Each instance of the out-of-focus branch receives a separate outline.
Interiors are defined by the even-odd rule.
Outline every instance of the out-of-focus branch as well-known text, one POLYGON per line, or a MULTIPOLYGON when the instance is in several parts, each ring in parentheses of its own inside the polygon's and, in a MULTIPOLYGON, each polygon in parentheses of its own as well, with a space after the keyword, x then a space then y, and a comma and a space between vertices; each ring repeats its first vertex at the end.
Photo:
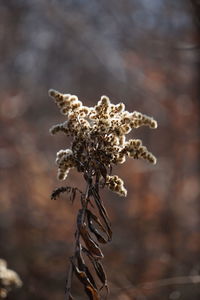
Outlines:
POLYGON ((195 19, 195 22, 198 28, 200 29, 200 2, 197 0, 190 0, 193 7, 195 19))
POLYGON ((177 285, 192 284, 199 284, 200 282, 200 276, 198 275, 194 275, 196 276, 184 276, 168 278, 155 281, 144 283, 138 286, 138 288, 145 289, 151 289, 156 288, 173 285, 177 285))
MULTIPOLYGON (((152 289, 156 289, 161 287, 165 287, 175 285, 185 285, 196 284, 200 284, 200 275, 196 275, 192 276, 182 276, 167 278, 150 282, 140 283, 142 284, 136 285, 129 285, 125 287, 125 284, 123 288, 114 288, 113 286, 112 291, 115 293, 124 292, 128 294, 130 297, 130 292, 132 292, 132 295, 138 295, 146 290, 152 289)), ((141 294, 144 298, 145 300, 145 296, 141 294)))

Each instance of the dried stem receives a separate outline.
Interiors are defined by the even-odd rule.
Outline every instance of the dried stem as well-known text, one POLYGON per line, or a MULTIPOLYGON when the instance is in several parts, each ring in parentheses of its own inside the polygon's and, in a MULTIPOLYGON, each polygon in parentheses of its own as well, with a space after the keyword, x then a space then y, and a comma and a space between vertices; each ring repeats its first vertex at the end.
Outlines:
MULTIPOLYGON (((78 227, 77 228, 75 235, 76 238, 75 243, 74 252, 74 256, 70 258, 69 268, 66 283, 65 296, 65 300, 69 300, 72 299, 71 293, 71 289, 73 273, 73 267, 72 262, 76 254, 77 248, 79 247, 80 243, 80 231, 78 227)), ((81 194, 85 196, 83 198, 82 196, 81 202, 83 206, 83 210, 82 221, 80 222, 84 222, 85 218, 85 213, 88 205, 89 199, 89 193, 90 185, 87 183, 86 191, 85 194, 81 194)))
POLYGON ((155 164, 157 160, 152 153, 148 151, 146 147, 142 145, 142 141, 137 139, 131 139, 126 142, 126 136, 133 128, 137 128, 141 126, 157 127, 157 122, 152 118, 135 111, 131 113, 125 110, 123 102, 116 105, 110 103, 109 97, 103 96, 96 106, 90 108, 82 105, 76 96, 68 94, 62 94, 54 90, 50 90, 49 95, 53 97, 60 110, 68 119, 64 123, 53 126, 50 131, 54 134, 61 131, 72 138, 71 149, 60 150, 57 154, 56 163, 58 166, 58 179, 62 180, 66 179, 70 169, 75 168, 82 173, 86 183, 86 191, 84 193, 75 187, 61 187, 52 192, 52 199, 56 199, 61 193, 65 192, 70 193, 70 198, 72 202, 75 200, 77 191, 81 194, 80 200, 81 206, 77 214, 77 227, 75 237, 75 242, 74 255, 70 258, 70 262, 66 284, 65 300, 69 300, 73 299, 71 292, 72 278, 74 273, 83 285, 86 293, 91 300, 99 300, 101 296, 100 292, 104 286, 108 292, 107 278, 101 262, 103 255, 100 245, 108 243, 112 237, 111 224, 103 202, 99 194, 99 189, 106 187, 121 196, 127 195, 123 180, 116 175, 112 175, 112 166, 118 164, 124 163, 127 157, 136 159, 141 158, 155 164), (94 279, 93 274, 83 259, 87 256, 90 262, 98 280, 94 279))
POLYGON ((70 296, 71 289, 71 285, 73 274, 73 269, 72 264, 70 261, 69 267, 67 279, 66 283, 65 296, 65 300, 70 300, 71 294, 70 296))

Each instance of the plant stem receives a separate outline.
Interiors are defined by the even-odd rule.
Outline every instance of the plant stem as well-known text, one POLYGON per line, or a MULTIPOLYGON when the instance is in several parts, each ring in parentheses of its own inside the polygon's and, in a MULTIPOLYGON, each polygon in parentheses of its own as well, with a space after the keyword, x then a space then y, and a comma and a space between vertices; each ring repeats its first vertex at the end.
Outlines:
POLYGON ((70 299, 71 295, 70 297, 71 284, 73 273, 73 269, 72 262, 70 262, 68 273, 66 284, 65 296, 65 300, 70 300, 70 299))
MULTIPOLYGON (((73 267, 72 263, 73 257, 70 258, 70 263, 67 278, 66 283, 65 296, 65 300, 69 300, 72 299, 71 296, 70 292, 71 290, 71 285, 73 274, 73 267)), ((84 198, 84 203, 82 203, 83 209, 83 213, 81 223, 84 223, 85 219, 85 214, 89 200, 89 195, 90 185, 88 182, 87 185, 86 190, 84 198)), ((78 227, 75 236, 76 238, 75 242, 74 253, 76 253, 77 247, 78 247, 80 243, 79 244, 80 234, 78 227)))

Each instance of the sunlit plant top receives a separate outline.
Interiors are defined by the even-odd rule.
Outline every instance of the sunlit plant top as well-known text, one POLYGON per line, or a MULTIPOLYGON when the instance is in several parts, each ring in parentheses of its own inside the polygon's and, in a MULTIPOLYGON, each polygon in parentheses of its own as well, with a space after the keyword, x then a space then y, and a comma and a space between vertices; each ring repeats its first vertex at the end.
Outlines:
MULTIPOLYGON (((60 150, 57 154, 56 163, 58 166, 58 179, 65 180, 71 168, 77 168, 78 171, 84 171, 84 166, 89 163, 94 166, 93 175, 95 175, 96 164, 103 164, 105 167, 125 163, 127 156, 136 159, 142 158, 154 164, 156 163, 156 158, 142 143, 141 139, 132 139, 126 140, 126 136, 131 130, 143 126, 147 126, 153 129, 157 128, 157 123, 153 118, 136 111, 132 112, 126 111, 123 102, 116 105, 112 104, 107 96, 102 96, 100 100, 94 107, 90 107, 84 106, 77 96, 66 94, 62 94, 54 90, 50 90, 49 93, 54 99, 62 114, 68 118, 66 122, 53 126, 49 131, 53 134, 62 131, 67 135, 72 137, 71 149, 60 150)), ((116 175, 112 176, 107 175, 106 180, 106 185, 108 188, 122 196, 126 196, 127 192, 123 185, 123 181, 116 175)))

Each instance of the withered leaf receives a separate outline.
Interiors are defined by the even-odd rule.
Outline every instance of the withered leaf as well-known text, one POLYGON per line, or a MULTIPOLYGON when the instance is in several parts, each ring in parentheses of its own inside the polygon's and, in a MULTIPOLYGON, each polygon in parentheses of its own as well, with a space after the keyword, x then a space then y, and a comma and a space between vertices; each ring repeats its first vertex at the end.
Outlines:
POLYGON ((85 224, 82 224, 79 229, 81 236, 83 239, 85 244, 88 249, 94 256, 99 258, 103 258, 104 256, 100 248, 99 249, 99 245, 93 240, 88 232, 85 224))
POLYGON ((57 188, 52 192, 51 197, 52 200, 56 200, 60 195, 61 193, 68 192, 68 193, 70 192, 72 188, 68 186, 66 187, 61 187, 57 188))
POLYGON ((85 272, 79 270, 79 268, 73 263, 74 270, 77 277, 84 286, 86 292, 91 300, 100 300, 100 298, 97 289, 95 288, 94 287, 87 276, 85 272))
POLYGON ((86 265, 82 256, 81 251, 81 247, 79 244, 79 248, 77 252, 76 251, 76 256, 79 270, 85 272, 88 278, 95 289, 97 289, 97 287, 94 279, 89 269, 86 265))
POLYGON ((102 231, 106 233, 107 232, 103 225, 102 224, 99 218, 88 209, 86 211, 87 213, 88 221, 91 220, 92 220, 96 223, 97 223, 99 227, 102 231))
POLYGON ((105 272, 103 266, 99 261, 95 260, 94 261, 94 267, 97 274, 103 284, 105 285, 107 284, 107 280, 105 272))
POLYGON ((92 284, 84 271, 79 270, 79 269, 73 262, 73 267, 76 275, 77 277, 84 286, 91 285, 92 287, 92 284))
POLYGON ((109 222, 108 216, 105 208, 103 205, 103 202, 102 202, 98 192, 97 188, 93 187, 92 189, 92 193, 95 200, 98 204, 98 207, 100 207, 102 212, 103 212, 104 215, 108 222, 109 222))
POLYGON ((95 189, 94 187, 91 189, 92 193, 93 196, 98 209, 99 213, 101 216, 106 226, 109 238, 109 242, 111 240, 112 236, 112 234, 110 222, 108 218, 108 216, 102 201, 101 201, 100 197, 98 193, 95 189))
POLYGON ((98 241, 98 242, 106 244, 104 243, 107 243, 107 241, 103 236, 98 230, 99 229, 95 228, 94 223, 93 225, 92 219, 90 214, 86 215, 88 216, 88 225, 90 230, 96 237, 98 241))
POLYGON ((104 270, 103 265, 96 259, 90 255, 89 251, 85 248, 82 249, 85 254, 86 252, 86 256, 87 255, 91 262, 92 263, 97 275, 102 283, 103 283, 103 287, 105 286, 107 289, 108 292, 108 287, 106 274, 104 270))
POLYGON ((100 300, 100 297, 98 291, 94 289, 90 286, 89 285, 85 287, 85 290, 88 295, 90 300, 100 300))
POLYGON ((72 202, 72 204, 75 199, 76 193, 77 192, 78 192, 82 195, 83 194, 82 191, 75 187, 65 186, 66 187, 61 187, 57 188, 52 192, 51 197, 52 200, 56 200, 60 195, 60 194, 65 192, 70 193, 70 199, 72 202))

